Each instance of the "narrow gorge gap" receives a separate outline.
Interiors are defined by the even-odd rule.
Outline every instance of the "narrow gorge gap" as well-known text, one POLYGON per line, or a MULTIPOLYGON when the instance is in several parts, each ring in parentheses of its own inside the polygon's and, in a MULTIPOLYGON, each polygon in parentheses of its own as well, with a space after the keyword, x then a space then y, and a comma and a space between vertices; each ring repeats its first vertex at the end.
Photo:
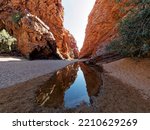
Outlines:
POLYGON ((88 17, 94 5, 96 0, 81 0, 83 1, 79 0, 69 0, 71 1, 66 0, 62 0, 62 2, 64 9, 64 25, 66 29, 68 29, 75 38, 77 42, 77 44, 79 51, 80 51, 83 45, 85 36, 85 32, 88 21, 88 17))

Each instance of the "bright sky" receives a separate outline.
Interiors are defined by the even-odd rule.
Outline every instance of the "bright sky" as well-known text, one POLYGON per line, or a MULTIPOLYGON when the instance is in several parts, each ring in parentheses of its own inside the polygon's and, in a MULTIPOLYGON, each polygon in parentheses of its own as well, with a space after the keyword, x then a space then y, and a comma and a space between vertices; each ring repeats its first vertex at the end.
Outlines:
POLYGON ((65 11, 64 9, 64 25, 66 29, 68 29, 75 38, 77 42, 78 48, 81 49, 81 47, 82 47, 85 35, 85 30, 88 20, 88 15, 89 15, 91 11, 93 6, 94 6, 95 0, 62 0, 65 11))

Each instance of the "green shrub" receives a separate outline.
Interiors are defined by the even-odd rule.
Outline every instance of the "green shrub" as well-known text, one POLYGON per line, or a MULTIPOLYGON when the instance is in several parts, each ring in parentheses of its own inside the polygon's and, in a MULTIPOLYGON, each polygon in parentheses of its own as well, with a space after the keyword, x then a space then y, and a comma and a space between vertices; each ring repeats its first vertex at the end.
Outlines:
POLYGON ((13 37, 9 35, 9 33, 4 29, 0 31, 0 53, 7 52, 5 53, 11 52, 11 51, 16 49, 16 40, 17 42, 16 38, 13 37))
MULTIPOLYGON (((111 52, 113 51, 118 53, 124 56, 137 57, 147 56, 150 52, 150 0, 136 0, 136 2, 138 9, 136 9, 136 12, 133 8, 132 13, 129 13, 129 14, 125 19, 120 22, 119 29, 119 38, 112 41, 110 45, 108 45, 106 49, 111 52)), ((135 2, 134 0, 131 1, 135 2)))
POLYGON ((21 19, 23 16, 21 12, 16 12, 12 14, 12 21, 17 24, 18 24, 18 23, 21 19))

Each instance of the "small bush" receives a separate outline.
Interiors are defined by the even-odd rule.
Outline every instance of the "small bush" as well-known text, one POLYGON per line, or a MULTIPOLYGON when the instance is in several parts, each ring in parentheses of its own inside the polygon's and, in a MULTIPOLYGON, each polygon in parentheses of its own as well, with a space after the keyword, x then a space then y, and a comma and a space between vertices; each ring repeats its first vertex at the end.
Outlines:
POLYGON ((14 50, 16 50, 16 40, 17 42, 16 38, 13 37, 9 35, 9 34, 4 28, 1 32, 0 30, 0 53, 2 53, 6 52, 6 53, 10 52, 14 50))
POLYGON ((12 21, 17 24, 18 24, 21 19, 23 16, 21 12, 15 12, 17 13, 13 13, 12 16, 12 21))

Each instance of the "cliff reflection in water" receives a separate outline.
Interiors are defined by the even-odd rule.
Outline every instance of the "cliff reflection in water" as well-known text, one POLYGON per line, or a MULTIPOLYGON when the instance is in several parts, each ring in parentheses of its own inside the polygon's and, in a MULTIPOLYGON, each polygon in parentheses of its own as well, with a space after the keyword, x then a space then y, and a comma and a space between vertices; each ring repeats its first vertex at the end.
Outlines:
POLYGON ((102 81, 100 75, 100 68, 90 67, 82 63, 77 63, 68 66, 63 69, 58 71, 47 81, 42 85, 41 85, 36 94, 36 100, 39 105, 46 107, 50 107, 57 108, 62 106, 66 108, 74 108, 82 104, 90 105, 91 103, 91 96, 92 96, 96 95, 99 91, 101 84, 102 86, 102 81))

